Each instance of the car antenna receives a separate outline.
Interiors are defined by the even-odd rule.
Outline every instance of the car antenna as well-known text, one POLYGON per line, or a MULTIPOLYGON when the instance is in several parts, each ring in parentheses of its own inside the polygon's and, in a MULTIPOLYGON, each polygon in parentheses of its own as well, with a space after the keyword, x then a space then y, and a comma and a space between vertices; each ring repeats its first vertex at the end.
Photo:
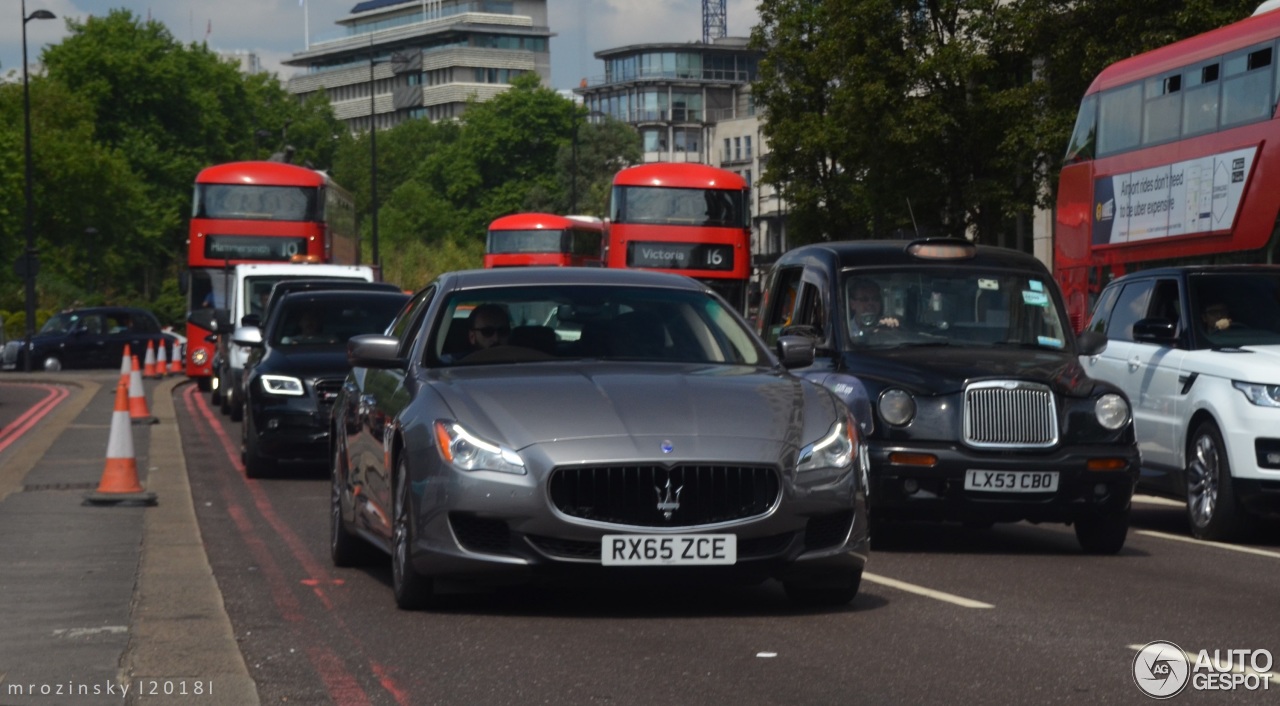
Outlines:
POLYGON ((908 209, 912 222, 915 233, 916 238, 920 238, 920 234, 919 230, 910 201, 909 197, 907 197, 906 201, 908 209))

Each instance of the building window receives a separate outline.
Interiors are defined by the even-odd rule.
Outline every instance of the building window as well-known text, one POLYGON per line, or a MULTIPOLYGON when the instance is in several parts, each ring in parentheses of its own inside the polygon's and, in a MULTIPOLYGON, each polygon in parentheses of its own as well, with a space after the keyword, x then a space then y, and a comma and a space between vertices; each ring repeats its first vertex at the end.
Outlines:
POLYGON ((722 156, 722 161, 727 162, 731 160, 731 140, 727 136, 724 140, 724 144, 722 156))
POLYGON ((736 161, 741 160, 742 156, 741 143, 741 137, 733 137, 734 143, 734 155, 733 159, 736 161))
POLYGON ((744 152, 746 161, 752 159, 752 136, 744 136, 744 152))

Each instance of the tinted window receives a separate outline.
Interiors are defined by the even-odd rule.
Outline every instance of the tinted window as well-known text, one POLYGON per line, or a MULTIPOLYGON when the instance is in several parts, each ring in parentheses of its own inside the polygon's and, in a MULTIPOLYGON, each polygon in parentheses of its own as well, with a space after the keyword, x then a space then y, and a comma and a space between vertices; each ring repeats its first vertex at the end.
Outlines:
POLYGON ((1133 324, 1140 319, 1146 318, 1153 282, 1149 280, 1142 280, 1124 285, 1109 320, 1106 333, 1109 338, 1126 341, 1133 341, 1132 331, 1133 324))
POLYGON ((1106 335, 1107 323, 1110 317, 1113 306, 1121 288, 1115 286, 1105 289, 1095 307, 1093 315, 1086 329, 1106 335))
POLYGON ((783 327, 790 324, 795 306, 800 279, 803 272, 802 268, 789 268, 775 271, 769 290, 769 300, 765 303, 766 309, 762 317, 764 338, 769 345, 774 345, 783 327))

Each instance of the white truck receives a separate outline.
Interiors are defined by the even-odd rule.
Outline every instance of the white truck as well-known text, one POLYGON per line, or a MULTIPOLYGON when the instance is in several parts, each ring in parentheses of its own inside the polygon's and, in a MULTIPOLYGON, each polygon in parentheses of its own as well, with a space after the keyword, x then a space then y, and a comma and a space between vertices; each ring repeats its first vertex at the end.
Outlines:
POLYGON ((233 343, 231 333, 237 327, 245 325, 257 325, 264 306, 276 282, 289 279, 308 279, 327 278, 375 281, 375 270, 370 266, 297 263, 238 264, 225 275, 228 279, 226 313, 217 323, 217 346, 213 361, 212 402, 236 422, 243 418, 243 401, 240 389, 248 348, 233 343))

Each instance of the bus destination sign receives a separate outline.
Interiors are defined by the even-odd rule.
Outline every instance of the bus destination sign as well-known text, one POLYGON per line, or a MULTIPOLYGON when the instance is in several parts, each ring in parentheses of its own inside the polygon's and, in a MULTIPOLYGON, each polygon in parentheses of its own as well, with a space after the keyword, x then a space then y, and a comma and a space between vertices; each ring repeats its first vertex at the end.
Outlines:
POLYGON ((221 235, 210 235, 206 237, 205 250, 205 258, 221 260, 289 261, 293 256, 307 253, 307 237, 276 237, 221 235))
POLYGON ((657 268, 681 270, 717 270, 730 271, 734 269, 734 259, 733 246, 725 244, 651 242, 629 242, 627 246, 627 266, 639 268, 657 268))

